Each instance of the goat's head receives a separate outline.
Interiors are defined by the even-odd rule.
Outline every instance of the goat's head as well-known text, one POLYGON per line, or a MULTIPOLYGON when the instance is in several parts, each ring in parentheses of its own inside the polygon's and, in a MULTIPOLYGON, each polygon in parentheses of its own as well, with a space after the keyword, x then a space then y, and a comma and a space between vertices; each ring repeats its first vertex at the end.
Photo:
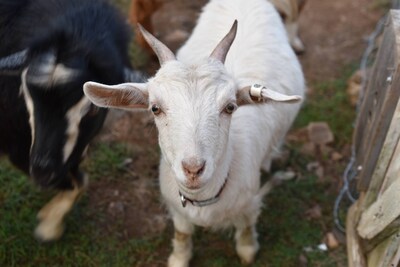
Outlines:
MULTIPOLYGON (((0 75, 15 75, 21 78, 21 97, 25 98, 31 129, 31 146, 29 171, 38 184, 45 187, 54 186, 67 188, 71 186, 71 179, 65 179, 72 174, 79 177, 78 166, 89 142, 101 127, 106 115, 106 110, 93 105, 83 93, 83 85, 85 81, 92 80, 111 84, 120 82, 124 82, 124 68, 119 56, 112 60, 105 58, 103 62, 91 52, 76 45, 67 43, 63 45, 45 42, 39 42, 31 47, 4 58, 0 59, 0 75)), ((104 51, 105 57, 114 51, 110 48, 109 51, 104 51)))
POLYGON ((232 117, 238 106, 254 102, 249 93, 249 87, 239 89, 233 77, 228 74, 224 66, 225 58, 236 35, 237 22, 236 21, 230 31, 212 52, 210 57, 195 65, 187 65, 177 60, 172 52, 163 44, 143 29, 144 36, 159 58, 161 67, 155 76, 145 84, 129 83, 113 86, 109 86, 90 82, 85 84, 84 89, 85 93, 93 103, 102 107, 111 107, 128 109, 143 108, 149 108, 154 115, 156 124, 159 131, 159 140, 164 159, 171 166, 180 187, 184 190, 200 190, 215 174, 216 168, 224 163, 229 140, 229 130, 232 117))

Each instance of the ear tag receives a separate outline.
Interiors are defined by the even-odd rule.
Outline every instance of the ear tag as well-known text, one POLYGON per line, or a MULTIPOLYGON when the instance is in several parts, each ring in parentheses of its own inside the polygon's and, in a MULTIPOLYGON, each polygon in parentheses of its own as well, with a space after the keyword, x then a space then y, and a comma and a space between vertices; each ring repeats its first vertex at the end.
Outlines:
POLYGON ((259 102, 263 101, 262 94, 261 94, 263 87, 262 85, 258 84, 253 84, 250 89, 250 94, 252 97, 256 97, 259 102))

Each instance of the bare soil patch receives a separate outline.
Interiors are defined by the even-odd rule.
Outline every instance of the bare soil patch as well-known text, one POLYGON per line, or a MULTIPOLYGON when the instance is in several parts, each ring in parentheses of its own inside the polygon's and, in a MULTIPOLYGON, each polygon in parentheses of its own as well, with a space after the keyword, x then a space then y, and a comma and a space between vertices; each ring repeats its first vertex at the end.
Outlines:
MULTIPOLYGON (((115 231, 115 222, 119 221, 118 228, 123 238, 132 238, 159 234, 165 230, 167 214, 160 201, 157 178, 159 150, 157 142, 157 131, 150 116, 145 113, 129 113, 112 111, 103 134, 99 137, 99 141, 123 142, 132 149, 134 156, 131 163, 127 167, 132 175, 129 179, 118 180, 118 178, 92 182, 89 189, 89 208, 96 210, 101 209, 106 212, 108 219, 103 221, 101 227, 110 233, 115 231)), ((317 83, 336 79, 343 73, 343 69, 350 64, 357 64, 366 46, 365 39, 373 30, 377 21, 382 14, 380 10, 371 10, 371 1, 365 0, 340 0, 332 1, 308 0, 300 20, 300 35, 306 46, 306 53, 299 57, 302 64, 308 85, 312 86, 317 83)), ((154 21, 155 35, 169 46, 172 50, 176 50, 190 33, 196 22, 199 13, 202 7, 207 1, 168 0, 154 15, 154 21)), ((325 172, 325 177, 336 177, 332 182, 332 191, 337 193, 339 177, 342 171, 334 167, 326 167, 325 172)), ((158 67, 158 63, 154 61, 149 63, 150 68, 153 73, 158 67)), ((349 150, 348 145, 340 148, 340 152, 346 156, 349 150)), ((329 160, 322 163, 326 166, 338 166, 329 160)), ((340 160, 346 161, 346 157, 340 160)))

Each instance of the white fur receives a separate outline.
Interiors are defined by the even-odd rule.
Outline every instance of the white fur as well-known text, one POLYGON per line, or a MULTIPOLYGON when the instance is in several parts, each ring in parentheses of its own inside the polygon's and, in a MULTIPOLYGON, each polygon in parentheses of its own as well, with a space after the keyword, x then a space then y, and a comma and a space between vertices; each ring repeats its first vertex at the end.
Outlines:
POLYGON ((24 69, 21 76, 21 87, 20 89, 24 97, 28 113, 29 113, 29 124, 31 128, 31 132, 32 140, 31 147, 32 149, 33 145, 35 138, 35 128, 34 121, 35 123, 34 114, 34 107, 32 98, 27 87, 26 79, 27 69, 24 69))
MULTIPOLYGON (((229 132, 229 137, 211 146, 224 147, 222 159, 214 164, 213 177, 202 191, 188 196, 199 200, 213 197, 221 186, 226 175, 229 171, 228 181, 218 203, 202 208, 194 207, 189 204, 186 208, 182 208, 178 195, 177 172, 175 165, 168 155, 170 147, 175 146, 182 148, 194 147, 185 140, 177 144, 168 141, 169 137, 161 123, 157 123, 160 133, 160 143, 163 153, 160 172, 161 186, 162 193, 171 209, 196 225, 219 228, 231 225, 254 223, 259 212, 261 201, 258 191, 260 186, 259 177, 260 166, 264 160, 270 160, 270 154, 278 150, 285 134, 299 110, 300 104, 272 104, 241 106, 234 114, 230 123, 222 132, 229 132)), ((290 47, 280 18, 271 4, 263 0, 213 0, 206 6, 191 37, 178 53, 178 60, 187 64, 199 63, 203 65, 202 59, 208 56, 216 45, 228 31, 234 19, 238 19, 238 33, 228 54, 225 64, 228 73, 233 77, 238 89, 256 82, 286 94, 304 96, 304 79, 297 59, 290 47)), ((174 103, 184 111, 176 115, 183 128, 188 124, 197 124, 195 114, 207 114, 206 97, 198 95, 193 98, 202 103, 202 110, 196 110, 189 119, 186 110, 192 106, 193 100, 180 99, 180 103, 174 103)), ((164 92, 159 92, 164 88, 159 88, 157 94, 174 98, 176 91, 183 91, 182 84, 173 88, 168 85, 164 92)), ((163 73, 172 73, 162 68, 154 79, 160 84, 168 84, 170 77, 163 73)), ((167 65, 178 64, 173 61, 167 65)))
POLYGON ((66 114, 66 118, 68 123, 68 127, 66 133, 66 142, 63 149, 63 162, 65 163, 68 159, 72 153, 77 141, 79 134, 79 125, 82 119, 86 114, 90 106, 90 102, 88 98, 84 96, 81 100, 69 109, 66 114))
MULTIPOLYGON (((233 226, 237 229, 237 251, 243 262, 248 263, 252 262, 258 249, 257 236, 255 226, 260 210, 264 190, 260 190, 260 170, 262 166, 268 169, 272 159, 277 153, 285 135, 299 110, 301 103, 277 103, 270 101, 264 104, 250 104, 239 107, 231 116, 223 111, 229 103, 236 104, 237 94, 241 95, 242 89, 255 83, 261 84, 283 94, 304 96, 305 85, 301 67, 290 45, 281 19, 270 3, 264 0, 211 0, 202 13, 191 37, 178 53, 177 59, 164 62, 156 75, 145 84, 130 84, 107 86, 94 83, 86 83, 84 87, 85 94, 97 105, 109 107, 128 108, 143 105, 143 99, 148 99, 149 107, 156 106, 162 110, 155 115, 155 122, 159 131, 159 140, 162 156, 160 167, 160 189, 173 219, 176 231, 191 236, 195 225, 217 229, 233 226), (236 38, 227 55, 225 64, 208 56, 227 33, 235 19, 239 20, 236 38), (189 159, 193 162, 206 162, 204 170, 195 183, 186 176, 181 163, 189 159), (217 203, 203 207, 196 207, 188 203, 184 209, 180 203, 179 190, 188 198, 199 201, 214 198, 227 180, 217 203), (245 235, 239 234, 245 229, 253 229, 245 235)), ((169 266, 188 266, 191 254, 191 247, 184 241, 174 240, 174 249, 169 261, 169 266)))
MULTIPOLYGON (((260 183, 260 168, 263 161, 270 162, 272 154, 277 151, 301 104, 277 104, 253 105, 240 107, 234 114, 231 121, 222 132, 229 132, 223 140, 212 140, 211 145, 223 150, 223 156, 214 162, 212 177, 200 192, 186 192, 187 197, 199 200, 211 198, 216 195, 225 177, 229 173, 228 180, 219 201, 212 205, 199 208, 189 204, 183 209, 178 196, 179 185, 175 180, 180 179, 176 166, 166 150, 172 146, 189 147, 194 148, 193 144, 188 143, 185 139, 179 144, 168 142, 169 137, 159 122, 157 125, 160 131, 160 138, 163 155, 160 172, 160 184, 162 193, 173 216, 175 216, 195 225, 216 228, 234 226, 239 229, 255 224, 260 211, 262 197, 259 193, 260 183)), ((264 0, 213 0, 206 6, 191 37, 178 53, 177 59, 187 64, 199 63, 209 54, 228 31, 234 20, 238 19, 238 30, 236 38, 226 58, 225 66, 228 73, 234 78, 237 89, 257 82, 284 94, 304 96, 304 79, 297 59, 290 47, 281 19, 272 6, 264 0)), ((242 253, 242 261, 251 262, 258 247, 258 243, 252 246, 238 247, 238 253, 242 253)), ((196 117, 188 118, 186 114, 176 114, 176 119, 185 124, 197 124, 196 117)), ((192 114, 206 114, 211 107, 204 105, 202 110, 198 110, 192 114)), ((176 104, 189 106, 194 100, 183 102, 176 104)), ((197 96, 198 101, 208 101, 201 96, 197 96)), ((203 138, 210 141, 206 133, 203 138)), ((171 93, 169 97, 176 95, 171 93)))

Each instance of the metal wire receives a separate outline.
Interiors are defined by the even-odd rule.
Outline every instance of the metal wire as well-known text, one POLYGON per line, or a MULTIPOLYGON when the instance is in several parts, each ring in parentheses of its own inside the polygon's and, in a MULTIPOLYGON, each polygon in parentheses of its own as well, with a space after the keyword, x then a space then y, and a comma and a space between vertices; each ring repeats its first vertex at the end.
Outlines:
MULTIPOLYGON (((333 213, 335 226, 344 233, 345 232, 345 228, 342 223, 339 214, 340 210, 340 206, 346 195, 351 204, 357 200, 357 197, 353 196, 358 192, 351 193, 351 185, 357 176, 362 166, 355 166, 357 154, 356 156, 355 141, 353 140, 351 148, 351 156, 342 176, 343 185, 336 199, 335 200, 333 213)), ((367 69, 370 64, 374 59, 374 52, 376 49, 376 39, 382 34, 386 20, 387 20, 387 14, 378 21, 378 22, 373 32, 368 36, 367 41, 367 46, 360 63, 361 77, 361 87, 359 97, 357 102, 356 111, 356 117, 355 122, 357 121, 360 114, 360 109, 368 81, 367 69)), ((400 0, 392 0, 392 9, 399 9, 400 5, 400 0)))

